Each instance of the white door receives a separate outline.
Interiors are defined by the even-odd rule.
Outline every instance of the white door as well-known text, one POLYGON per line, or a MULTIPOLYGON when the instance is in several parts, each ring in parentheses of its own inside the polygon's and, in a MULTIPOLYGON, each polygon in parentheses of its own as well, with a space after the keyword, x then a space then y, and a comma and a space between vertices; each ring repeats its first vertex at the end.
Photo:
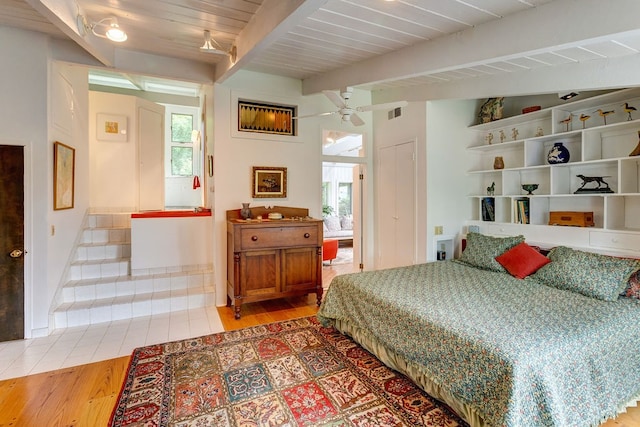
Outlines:
POLYGON ((378 251, 377 268, 389 268, 414 264, 416 259, 416 226, 415 222, 416 214, 415 190, 416 186, 415 155, 415 142, 409 142, 379 149, 377 178, 378 192, 378 251))
POLYGON ((144 211, 164 209, 164 134, 164 106, 139 99, 137 104, 138 114, 139 170, 139 210, 144 211))

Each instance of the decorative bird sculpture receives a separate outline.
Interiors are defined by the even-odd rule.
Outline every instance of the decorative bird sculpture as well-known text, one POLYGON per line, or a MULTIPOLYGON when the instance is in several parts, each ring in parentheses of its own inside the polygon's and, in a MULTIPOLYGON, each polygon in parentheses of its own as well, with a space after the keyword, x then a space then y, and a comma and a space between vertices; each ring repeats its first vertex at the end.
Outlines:
POLYGON ((605 118, 609 115, 614 113, 616 111, 614 110, 604 111, 601 109, 599 109, 595 112, 598 112, 601 117, 603 117, 605 126, 607 123, 607 119, 605 118))
POLYGON ((560 121, 559 123, 567 125, 566 126, 566 131, 569 131, 569 126, 572 120, 573 116, 572 112, 568 117, 560 121))
POLYGON ((624 110, 628 115, 627 121, 631 121, 633 120, 631 114, 633 111, 637 111, 637 109, 635 107, 631 106, 626 102, 623 104, 624 110))
POLYGON ((582 123, 582 128, 585 129, 585 122, 592 117, 583 113, 579 117, 579 119, 582 123))

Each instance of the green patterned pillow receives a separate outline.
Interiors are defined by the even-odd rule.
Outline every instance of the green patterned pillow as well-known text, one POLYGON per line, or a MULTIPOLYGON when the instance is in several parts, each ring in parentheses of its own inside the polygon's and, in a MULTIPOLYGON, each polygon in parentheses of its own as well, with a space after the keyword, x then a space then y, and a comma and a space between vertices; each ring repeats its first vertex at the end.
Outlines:
POLYGON ((500 272, 506 272, 504 268, 495 258, 515 246, 521 243, 525 240, 523 235, 503 237, 495 237, 471 232, 466 235, 466 247, 459 260, 469 265, 488 270, 500 272))
POLYGON ((548 256, 552 262, 543 267, 530 277, 548 286, 580 293, 587 296, 607 301, 615 301, 625 289, 631 274, 640 269, 640 260, 616 258, 616 257, 586 252, 560 246, 552 249, 548 256))

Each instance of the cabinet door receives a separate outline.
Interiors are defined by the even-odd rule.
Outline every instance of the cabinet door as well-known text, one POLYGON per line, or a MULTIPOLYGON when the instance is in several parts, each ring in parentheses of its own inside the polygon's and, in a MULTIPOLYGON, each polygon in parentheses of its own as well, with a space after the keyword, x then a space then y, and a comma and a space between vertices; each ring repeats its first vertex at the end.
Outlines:
POLYGON ((241 264, 240 294, 244 297, 248 297, 279 292, 280 288, 280 250, 264 250, 262 251, 248 251, 241 254, 240 266, 241 264))
POLYGON ((282 291, 284 292, 297 290, 303 288, 315 288, 316 284, 317 271, 318 267, 318 261, 317 248, 313 247, 307 247, 303 248, 284 249, 282 252, 282 291))

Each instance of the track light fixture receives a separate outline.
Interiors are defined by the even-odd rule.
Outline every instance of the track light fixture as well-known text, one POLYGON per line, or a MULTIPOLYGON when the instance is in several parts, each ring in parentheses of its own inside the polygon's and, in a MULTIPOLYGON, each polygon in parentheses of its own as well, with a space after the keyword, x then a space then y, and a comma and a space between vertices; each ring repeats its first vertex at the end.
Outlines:
POLYGON ((579 95, 579 93, 573 92, 574 91, 567 93, 559 93, 559 98, 566 101, 579 95))
POLYGON ((115 42, 123 42, 127 40, 127 33, 119 27, 116 17, 108 17, 96 22, 89 22, 86 17, 82 15, 78 15, 77 20, 77 24, 79 32, 83 36, 89 32, 98 37, 105 38, 115 42))

